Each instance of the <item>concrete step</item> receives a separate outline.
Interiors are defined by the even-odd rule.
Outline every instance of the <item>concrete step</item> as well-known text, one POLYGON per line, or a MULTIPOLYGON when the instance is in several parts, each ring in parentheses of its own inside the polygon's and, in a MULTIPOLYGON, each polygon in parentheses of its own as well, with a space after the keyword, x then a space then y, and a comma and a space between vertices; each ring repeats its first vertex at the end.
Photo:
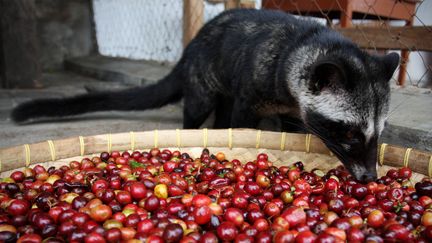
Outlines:
POLYGON ((125 85, 118 82, 110 82, 86 77, 70 72, 57 72, 43 73, 40 81, 44 88, 38 89, 0 89, 0 148, 43 141, 60 139, 70 137, 95 135, 100 134, 150 130, 159 129, 174 129, 182 127, 182 103, 171 104, 158 109, 143 111, 130 111, 126 112, 104 111, 80 115, 78 116, 60 119, 47 119, 43 121, 20 125, 13 123, 10 118, 10 113, 13 108, 20 103, 32 100, 44 98, 63 98, 86 93, 86 86, 96 87, 98 89, 106 89, 115 90, 130 87, 130 85, 125 85))
POLYGON ((172 65, 166 64, 161 64, 153 61, 133 60, 122 58, 116 58, 97 55, 90 56, 80 57, 66 60, 64 64, 66 70, 72 71, 82 75, 102 80, 119 82, 131 85, 147 85, 155 82, 169 73, 172 68, 172 65))
POLYGON ((394 144, 406 147, 410 147, 422 150, 432 151, 432 93, 430 89, 422 89, 410 86, 402 87, 394 86, 392 88, 390 108, 387 127, 384 131, 382 137, 382 141, 390 144, 394 144))

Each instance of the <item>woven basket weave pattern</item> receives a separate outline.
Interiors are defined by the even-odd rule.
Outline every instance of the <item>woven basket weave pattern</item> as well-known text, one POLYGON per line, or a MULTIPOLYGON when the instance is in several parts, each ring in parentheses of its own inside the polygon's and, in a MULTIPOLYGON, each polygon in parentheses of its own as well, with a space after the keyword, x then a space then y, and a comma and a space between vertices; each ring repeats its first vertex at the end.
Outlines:
MULTIPOLYGON (((203 147, 208 147, 212 153, 223 151, 228 159, 239 159, 243 162, 255 160, 257 153, 266 152, 271 160, 276 166, 287 165, 297 161, 303 161, 307 170, 315 168, 327 171, 341 164, 318 138, 309 134, 281 133, 247 129, 229 129, 215 130, 211 129, 195 130, 168 130, 122 133, 70 138, 52 141, 52 140, 29 145, 25 145, 8 148, 0 149, 0 163, 1 177, 9 175, 13 170, 40 163, 49 166, 66 164, 73 160, 79 160, 83 158, 98 155, 103 151, 143 150, 155 147, 164 148, 179 149, 183 152, 188 152, 195 157, 199 156, 203 147)), ((407 166, 414 170, 413 181, 418 181, 425 176, 432 176, 432 154, 412 149, 383 144, 379 148, 379 175, 384 175, 389 168, 407 166)))

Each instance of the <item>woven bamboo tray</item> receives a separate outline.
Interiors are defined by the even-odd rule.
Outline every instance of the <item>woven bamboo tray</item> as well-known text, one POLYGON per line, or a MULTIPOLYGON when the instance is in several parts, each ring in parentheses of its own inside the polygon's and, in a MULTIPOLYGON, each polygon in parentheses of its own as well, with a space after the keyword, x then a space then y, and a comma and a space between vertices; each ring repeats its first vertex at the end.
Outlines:
MULTIPOLYGON (((179 149, 183 152, 187 152, 196 158, 200 155, 203 148, 207 147, 211 153, 224 152, 228 159, 240 159, 243 163, 256 159, 257 154, 261 152, 267 153, 271 161, 277 166, 288 165, 298 161, 303 161, 307 170, 318 168, 324 171, 334 168, 341 164, 337 158, 331 153, 319 138, 309 134, 285 133, 264 131, 248 129, 230 129, 212 130, 208 129, 196 130, 159 130, 99 135, 82 137, 74 137, 70 138, 24 145, 0 149, 0 177, 5 177, 15 170, 41 163, 45 166, 59 166, 68 163, 73 160, 77 160, 99 154, 104 151, 144 150, 156 147, 161 148, 179 149)), ((384 144, 381 144, 378 149, 379 153, 378 160, 378 176, 384 175, 389 168, 407 166, 413 170, 413 182, 418 181, 425 177, 432 177, 432 153, 424 152, 413 149, 384 144)))

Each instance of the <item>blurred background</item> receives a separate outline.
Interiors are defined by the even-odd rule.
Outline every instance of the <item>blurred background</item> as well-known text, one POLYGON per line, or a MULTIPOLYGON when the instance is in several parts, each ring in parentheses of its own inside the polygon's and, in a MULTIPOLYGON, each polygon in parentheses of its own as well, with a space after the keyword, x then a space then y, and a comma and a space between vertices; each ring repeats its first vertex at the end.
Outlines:
POLYGON ((400 52, 402 60, 392 80, 392 101, 389 124, 383 136, 385 141, 432 151, 432 94, 432 0, 230 0, 70 0, 66 1, 44 0, 0 0, 0 147, 29 142, 68 136, 139 130, 180 128, 182 120, 182 103, 167 106, 159 110, 140 112, 103 112, 55 121, 47 121, 21 126, 12 123, 9 118, 10 110, 21 102, 44 97, 65 97, 93 90, 113 90, 145 85, 155 82, 168 73, 181 55, 183 49, 199 30, 203 24, 226 9, 239 8, 274 9, 293 14, 301 18, 311 18, 340 32, 371 53, 383 54, 390 51, 400 52))

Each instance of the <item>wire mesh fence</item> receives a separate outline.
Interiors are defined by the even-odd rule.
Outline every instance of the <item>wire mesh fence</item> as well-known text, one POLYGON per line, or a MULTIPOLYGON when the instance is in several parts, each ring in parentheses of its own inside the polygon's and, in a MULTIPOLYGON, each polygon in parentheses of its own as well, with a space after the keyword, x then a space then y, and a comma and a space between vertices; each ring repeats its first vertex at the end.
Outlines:
POLYGON ((193 34, 207 21, 223 11, 224 11, 224 3, 197 1, 169 0, 148 1, 136 0, 125 0, 121 1, 111 0, 93 0, 94 17, 96 28, 96 33, 100 54, 110 56, 137 59, 152 60, 162 62, 175 62, 180 58, 184 44, 184 34, 193 29, 193 34), (190 15, 187 23, 183 23, 184 19, 184 2, 188 4, 187 8, 190 15))
POLYGON ((381 53, 389 50, 401 52, 401 63, 393 78, 395 83, 432 88, 432 60, 430 39, 432 35, 432 1, 424 0, 314 0, 263 0, 263 8, 276 9, 302 16, 315 17, 331 27, 336 28, 353 40, 362 47, 374 53, 381 53))
POLYGON ((129 58, 134 59, 142 59, 160 61, 174 61, 178 59, 182 49, 181 41, 182 33, 182 1, 161 0, 157 1, 123 0, 124 1, 108 0, 94 0, 93 5, 97 39, 99 48, 99 52, 103 55, 129 58))
POLYGON ((168 62, 175 62, 180 58, 183 48, 193 37, 204 23, 228 8, 259 8, 279 10, 306 18, 314 18, 324 24, 336 29, 370 52, 375 53, 382 53, 390 51, 399 51, 402 57, 400 65, 393 78, 394 84, 404 84, 432 88, 432 0, 277 0, 161 0, 155 1, 125 0, 121 1, 111 0, 93 0, 97 39, 100 53, 103 55, 168 62))

